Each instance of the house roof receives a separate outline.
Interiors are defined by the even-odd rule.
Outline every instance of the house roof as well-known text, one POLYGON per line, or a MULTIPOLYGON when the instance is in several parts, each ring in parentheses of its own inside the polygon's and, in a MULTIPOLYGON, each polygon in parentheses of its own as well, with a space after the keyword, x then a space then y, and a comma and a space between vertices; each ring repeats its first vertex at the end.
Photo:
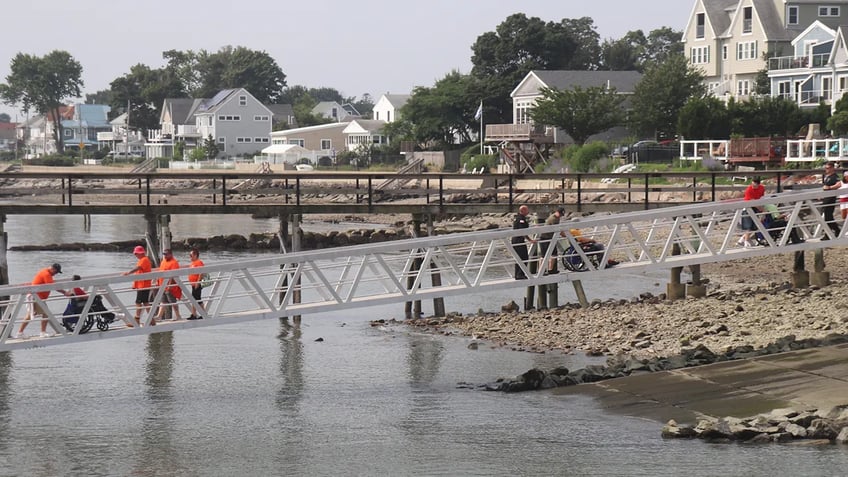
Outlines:
POLYGON ((752 2, 764 30, 767 40, 775 40, 790 41, 795 34, 785 28, 778 11, 772 0, 753 0, 752 2))
POLYGON ((165 98, 163 108, 169 110, 173 124, 181 125, 194 124, 195 122, 193 116, 195 111, 199 105, 205 99, 179 98, 165 98))
POLYGON ((271 137, 285 137, 298 134, 318 131, 326 129, 343 128, 347 127, 350 123, 350 121, 342 121, 340 122, 334 122, 323 124, 298 128, 281 130, 271 132, 271 137))
POLYGON ((389 103, 397 110, 404 106, 412 96, 411 94, 387 94, 383 95, 389 103))
MULTIPOLYGON (((642 74, 636 71, 587 71, 555 70, 551 71, 543 70, 532 70, 527 76, 534 75, 547 87, 557 89, 568 89, 577 86, 584 88, 603 86, 609 85, 622 93, 633 92, 637 83, 641 80, 642 74)), ((526 82, 526 78, 521 83, 526 82)))
POLYGON ((239 89, 225 89, 220 91, 212 98, 203 100, 203 102, 198 106, 197 112, 212 112, 226 102, 226 100, 235 94, 239 89))
POLYGON ((702 2, 707 19, 712 28, 714 34, 718 36, 725 35, 731 24, 731 16, 736 10, 740 0, 702 0, 702 2))
POLYGON ((290 124, 296 127, 297 123, 294 115, 293 106, 290 104, 265 104, 266 108, 270 110, 272 114, 275 118, 284 119, 291 118, 292 122, 290 124))
POLYGON ((308 152, 308 150, 298 145, 292 144, 276 144, 267 147, 261 150, 261 154, 276 154, 297 153, 301 153, 308 152))
POLYGON ((383 127, 387 124, 386 121, 380 120, 359 119, 355 119, 344 129, 343 133, 346 134, 367 132, 370 133, 377 133, 381 132, 383 127))

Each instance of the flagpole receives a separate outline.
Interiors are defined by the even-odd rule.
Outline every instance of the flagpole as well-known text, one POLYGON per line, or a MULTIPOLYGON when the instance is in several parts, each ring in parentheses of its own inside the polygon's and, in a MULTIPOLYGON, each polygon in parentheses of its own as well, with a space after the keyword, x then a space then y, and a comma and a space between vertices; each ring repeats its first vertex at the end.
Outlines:
POLYGON ((483 123, 482 106, 483 104, 481 100, 479 108, 480 113, 479 117, 480 121, 480 135, 479 133, 480 141, 480 155, 483 155, 483 145, 484 141, 483 128, 483 123))

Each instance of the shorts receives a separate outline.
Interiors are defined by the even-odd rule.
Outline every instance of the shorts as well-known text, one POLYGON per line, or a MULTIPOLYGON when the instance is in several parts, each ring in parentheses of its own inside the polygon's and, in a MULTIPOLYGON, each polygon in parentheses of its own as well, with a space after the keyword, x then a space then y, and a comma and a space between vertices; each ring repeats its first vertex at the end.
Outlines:
POLYGON ((32 318, 36 316, 47 316, 46 312, 40 303, 34 301, 34 300, 27 304, 27 309, 28 315, 32 318))
POLYGON ((756 231, 757 229, 752 218, 748 215, 747 214, 742 216, 741 223, 742 229, 748 231, 756 231))
POLYGON ((199 286, 193 286, 191 290, 192 297, 197 301, 201 301, 202 292, 202 288, 199 286))
POLYGON ((135 303, 138 305, 143 304, 149 304, 150 302, 149 296, 151 291, 148 289, 139 289, 137 291, 135 303))

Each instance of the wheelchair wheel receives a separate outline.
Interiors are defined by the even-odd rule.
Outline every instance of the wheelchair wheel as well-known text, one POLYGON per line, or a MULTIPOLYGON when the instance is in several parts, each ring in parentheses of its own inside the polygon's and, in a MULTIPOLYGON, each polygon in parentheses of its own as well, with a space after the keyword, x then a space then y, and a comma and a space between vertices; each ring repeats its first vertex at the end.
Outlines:
POLYGON ((109 323, 106 322, 98 318, 97 323, 97 327, 99 331, 108 331, 109 327, 109 323))
POLYGON ((573 247, 569 247, 563 254, 561 257, 561 261, 563 265, 563 267, 567 270, 576 272, 585 271, 587 268, 581 257, 576 253, 573 247))
POLYGON ((91 330, 91 329, 94 325, 95 320, 94 319, 91 315, 88 315, 83 322, 82 327, 80 330, 79 334, 83 334, 86 333, 91 330))

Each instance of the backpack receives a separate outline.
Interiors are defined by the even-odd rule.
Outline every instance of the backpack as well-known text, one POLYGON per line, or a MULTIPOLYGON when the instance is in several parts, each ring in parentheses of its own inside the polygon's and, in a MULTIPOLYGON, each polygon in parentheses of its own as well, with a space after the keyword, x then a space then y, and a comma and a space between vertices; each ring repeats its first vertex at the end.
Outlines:
POLYGON ((199 282, 200 288, 206 288, 212 285, 211 279, 208 273, 203 273, 200 275, 199 282))

